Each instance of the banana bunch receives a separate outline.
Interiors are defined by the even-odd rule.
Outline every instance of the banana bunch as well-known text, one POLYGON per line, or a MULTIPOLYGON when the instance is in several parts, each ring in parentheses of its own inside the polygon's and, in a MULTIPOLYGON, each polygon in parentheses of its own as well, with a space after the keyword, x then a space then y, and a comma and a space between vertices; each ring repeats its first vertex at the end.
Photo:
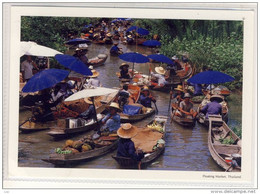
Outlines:
POLYGON ((163 132, 163 129, 161 125, 155 122, 154 121, 151 125, 147 125, 148 128, 157 130, 161 132, 163 132))

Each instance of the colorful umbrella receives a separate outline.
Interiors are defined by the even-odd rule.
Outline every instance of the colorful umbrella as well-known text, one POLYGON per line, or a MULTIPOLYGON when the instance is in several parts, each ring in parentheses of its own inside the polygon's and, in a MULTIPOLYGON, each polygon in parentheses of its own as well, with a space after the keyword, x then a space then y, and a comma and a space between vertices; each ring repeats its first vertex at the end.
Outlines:
POLYGON ((44 89, 49 88, 60 82, 66 78, 68 76, 69 72, 65 70, 55 69, 46 69, 35 74, 26 84, 23 88, 22 91, 26 93, 39 91, 44 89))
POLYGON ((73 56, 67 55, 56 54, 55 58, 59 63, 68 68, 74 71, 83 75, 89 76, 93 75, 90 69, 79 59, 73 56))
POLYGON ((144 42, 143 45, 146 46, 153 47, 157 46, 161 46, 161 42, 160 42, 156 40, 148 40, 144 42))
POLYGON ((147 57, 152 59, 156 61, 168 64, 173 64, 173 61, 169 58, 162 54, 155 54, 151 55, 148 55, 147 57))
POLYGON ((143 35, 148 35, 149 33, 149 31, 143 28, 140 28, 136 26, 130 26, 132 27, 128 28, 126 32, 136 30, 137 33, 143 35))
POLYGON ((39 45, 37 43, 29 41, 27 42, 23 41, 21 42, 20 43, 20 57, 24 55, 39 56, 53 57, 54 56, 57 54, 62 54, 62 53, 54 49, 39 45))
POLYGON ((197 84, 216 84, 220 83, 231 82, 235 80, 234 78, 224 73, 217 71, 206 71, 199 73, 195 75, 194 76, 187 80, 187 82, 197 84))

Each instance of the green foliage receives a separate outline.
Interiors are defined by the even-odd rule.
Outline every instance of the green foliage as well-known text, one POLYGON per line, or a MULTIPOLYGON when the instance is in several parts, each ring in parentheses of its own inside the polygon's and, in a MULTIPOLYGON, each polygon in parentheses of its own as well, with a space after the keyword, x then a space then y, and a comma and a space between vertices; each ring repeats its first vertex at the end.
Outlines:
POLYGON ((241 125, 239 126, 233 127, 232 131, 241 139, 242 137, 242 130, 241 125))
POLYGON ((220 140, 219 141, 223 144, 231 145, 234 144, 234 141, 232 137, 230 136, 227 137, 223 139, 224 138, 220 138, 220 140))

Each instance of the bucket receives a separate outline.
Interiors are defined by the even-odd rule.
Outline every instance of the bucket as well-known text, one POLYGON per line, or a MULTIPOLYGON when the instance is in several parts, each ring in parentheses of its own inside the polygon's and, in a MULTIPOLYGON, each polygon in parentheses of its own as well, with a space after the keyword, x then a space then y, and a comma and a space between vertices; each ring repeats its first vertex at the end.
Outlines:
POLYGON ((231 164, 232 160, 232 158, 230 157, 225 157, 225 161, 229 164, 231 164))

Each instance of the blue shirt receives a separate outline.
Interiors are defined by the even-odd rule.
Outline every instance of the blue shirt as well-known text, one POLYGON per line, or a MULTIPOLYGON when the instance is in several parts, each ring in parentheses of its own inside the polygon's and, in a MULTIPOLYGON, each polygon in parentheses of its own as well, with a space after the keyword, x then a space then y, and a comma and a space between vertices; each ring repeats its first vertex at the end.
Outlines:
POLYGON ((110 113, 106 115, 102 120, 102 121, 106 121, 105 126, 105 128, 108 128, 110 132, 112 132, 118 130, 120 127, 120 116, 121 115, 117 114, 112 117, 113 118, 107 119, 111 116, 110 113))
POLYGON ((152 105, 151 106, 152 99, 150 97, 146 96, 145 97, 142 93, 142 95, 140 95, 139 99, 141 104, 146 107, 150 107, 151 109, 152 105))
POLYGON ((139 161, 145 156, 142 154, 136 154, 136 150, 133 142, 131 139, 128 139, 120 138, 118 145, 117 156, 120 157, 125 157, 130 158, 137 161, 139 161))
POLYGON ((206 112, 206 118, 208 118, 208 115, 216 115, 220 114, 221 116, 222 112, 222 108, 221 104, 220 104, 216 101, 214 101, 207 104, 207 105, 202 108, 201 113, 202 111, 205 115, 206 112))
POLYGON ((115 46, 115 45, 111 47, 110 51, 118 52, 120 49, 119 50, 118 46, 115 46))
POLYGON ((200 84, 192 84, 191 82, 190 86, 191 84, 194 88, 194 95, 202 95, 203 94, 202 91, 202 85, 200 84))

